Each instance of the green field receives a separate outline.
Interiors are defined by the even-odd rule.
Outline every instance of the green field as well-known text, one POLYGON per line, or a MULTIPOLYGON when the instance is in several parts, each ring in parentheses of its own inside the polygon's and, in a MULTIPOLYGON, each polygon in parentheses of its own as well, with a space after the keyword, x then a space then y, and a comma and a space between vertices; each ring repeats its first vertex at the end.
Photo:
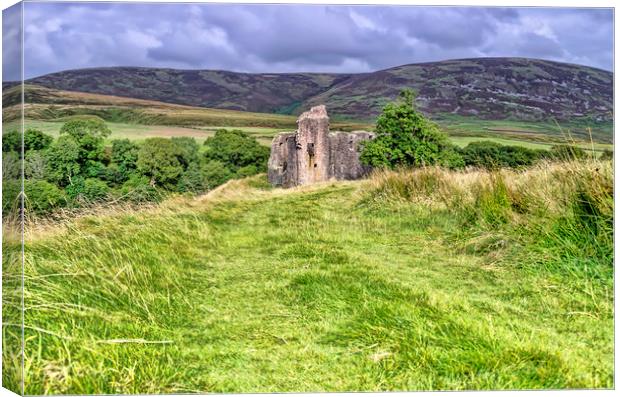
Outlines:
MULTIPOLYGON (((106 122, 113 134, 107 140, 126 138, 139 141, 150 137, 187 136, 194 137, 200 142, 212 135, 218 128, 240 129, 255 137, 259 142, 269 146, 276 133, 293 130, 293 128, 286 129, 282 128, 244 126, 239 127, 223 125, 219 126, 196 126, 192 127, 184 126, 147 125, 111 122, 106 122)), ((544 140, 537 136, 512 135, 503 133, 486 131, 480 127, 482 121, 472 122, 468 134, 455 130, 449 126, 441 126, 444 130, 450 134, 450 139, 454 144, 463 147, 471 142, 485 140, 496 142, 505 145, 514 145, 537 149, 548 149, 555 144, 570 142, 589 150, 593 147, 595 151, 601 151, 607 149, 613 149, 613 144, 585 141, 577 141, 559 138, 553 139, 548 136, 543 136, 544 140), (474 129, 473 125, 477 125, 478 129, 474 129), (476 135, 475 131, 483 131, 476 135)), ((25 128, 36 128, 46 133, 56 137, 64 121, 25 120, 25 128)), ((19 127, 17 120, 3 124, 3 132, 19 127)), ((493 125, 499 125, 497 121, 493 125)))
MULTIPOLYGON (((61 222, 28 224, 26 235, 25 290, 26 394, 66 394, 228 392, 287 392, 419 390, 613 388, 614 355, 613 300, 613 176, 611 162, 543 165, 525 172, 457 173, 433 169, 375 175, 371 180, 322 184, 286 190, 269 188, 263 176, 231 182, 199 199, 175 198, 156 208, 80 217, 61 222)), ((5 364, 20 362, 6 347, 19 336, 19 240, 4 236, 4 299, 5 364)), ((16 373, 4 372, 5 386, 16 387, 16 373)))

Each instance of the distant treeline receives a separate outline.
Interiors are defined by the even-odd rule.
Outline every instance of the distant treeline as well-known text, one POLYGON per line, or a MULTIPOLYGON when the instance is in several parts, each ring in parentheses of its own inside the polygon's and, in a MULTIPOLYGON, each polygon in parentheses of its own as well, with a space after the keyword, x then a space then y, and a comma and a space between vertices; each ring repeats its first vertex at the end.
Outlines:
MULTIPOLYGON (((244 177, 265 172, 270 150, 261 145, 252 137, 239 130, 219 130, 205 141, 203 148, 191 137, 149 138, 140 143, 126 139, 112 140, 110 145, 105 145, 105 139, 112 133, 103 121, 95 119, 67 121, 60 129, 60 136, 56 139, 35 129, 26 130, 23 137, 24 151, 24 199, 26 208, 33 213, 44 213, 59 207, 83 207, 97 202, 126 201, 139 203, 157 201, 171 192, 200 194, 222 184, 231 179, 244 177)), ((3 135, 2 143, 3 159, 3 215, 20 209, 21 167, 22 138, 19 131, 11 131, 3 135)))
MULTIPOLYGON (((241 178, 265 172, 270 149, 261 145, 254 138, 239 130, 217 130, 215 135, 206 139, 203 148, 191 137, 150 138, 138 143, 127 139, 113 140, 107 146, 104 141, 111 133, 105 122, 97 119, 79 119, 66 122, 60 129, 60 136, 56 139, 36 129, 27 129, 24 134, 24 203, 29 212, 42 214, 61 207, 76 208, 103 202, 157 202, 170 193, 200 194, 216 187, 231 179, 241 178)), ((490 169, 506 167, 514 168, 527 167, 541 160, 570 160, 588 157, 589 153, 578 147, 567 145, 557 145, 548 150, 537 150, 516 146, 505 146, 489 141, 471 142, 465 149, 446 145, 438 155, 436 163, 451 168, 476 167, 490 169)), ((21 134, 17 131, 11 131, 3 135, 2 143, 3 159, 3 189, 2 200, 3 214, 17 213, 21 204, 19 197, 21 189, 21 134)), ((612 153, 606 150, 600 158, 611 159, 612 153)), ((388 165, 372 164, 378 168, 388 165)), ((412 162, 412 167, 421 165, 412 162)))

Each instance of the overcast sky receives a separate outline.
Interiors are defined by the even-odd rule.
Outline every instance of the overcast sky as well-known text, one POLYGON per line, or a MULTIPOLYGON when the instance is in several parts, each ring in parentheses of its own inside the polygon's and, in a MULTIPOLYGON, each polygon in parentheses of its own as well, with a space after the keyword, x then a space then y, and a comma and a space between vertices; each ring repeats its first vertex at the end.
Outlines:
MULTIPOLYGON (((532 57, 587 65, 609 70, 613 68, 613 15, 611 9, 532 8, 480 8, 390 6, 258 5, 198 4, 48 3, 24 3, 24 42, 26 78, 61 70, 102 66, 137 66, 194 69, 220 69, 248 72, 290 72, 295 71, 366 72, 403 64, 460 58, 498 56, 532 57)), ((7 24, 18 25, 5 11, 3 80, 19 79, 18 68, 9 66, 6 61, 16 56, 16 35, 7 24)))

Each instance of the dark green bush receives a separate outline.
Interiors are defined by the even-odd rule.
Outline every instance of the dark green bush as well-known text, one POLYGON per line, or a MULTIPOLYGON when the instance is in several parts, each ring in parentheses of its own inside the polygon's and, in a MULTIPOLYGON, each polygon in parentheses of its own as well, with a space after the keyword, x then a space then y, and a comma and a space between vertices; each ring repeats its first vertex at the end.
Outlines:
POLYGON ((547 157, 553 160, 566 161, 584 159, 588 157, 588 153, 583 149, 579 147, 571 145, 555 145, 551 147, 547 157))
POLYGON ((72 184, 68 185, 65 189, 67 196, 76 204, 80 205, 80 204, 97 202, 105 199, 108 195, 110 190, 108 186, 104 181, 94 178, 88 178, 76 177, 72 184))
POLYGON ((535 150, 519 146, 505 146, 495 142, 489 141, 479 141, 477 142, 472 142, 460 151, 464 161, 465 165, 489 169, 494 169, 503 167, 518 168, 532 165, 547 154, 547 151, 535 150))
POLYGON ((206 179, 206 185, 208 189, 212 189, 218 186, 223 184, 234 177, 234 174, 230 170, 224 163, 217 161, 209 161, 203 168, 204 175, 206 179))
POLYGON ((600 160, 605 161, 613 160, 613 151, 608 149, 605 149, 599 158, 600 160))
POLYGON ((194 137, 172 137, 171 140, 179 149, 179 160, 185 170, 191 164, 201 161, 200 160, 199 150, 200 148, 194 137))
POLYGON ((14 214, 18 214, 21 204, 18 198, 19 194, 21 191, 21 182, 19 179, 15 179, 9 180, 3 179, 2 184, 2 211, 3 215, 14 214))
POLYGON ((43 180, 24 180, 24 202, 26 210, 39 214, 48 212, 56 208, 64 206, 66 203, 66 197, 63 191, 53 184, 43 180))
MULTIPOLYGON (((26 152, 32 150, 43 150, 50 146, 53 140, 52 136, 48 135, 37 129, 29 128, 24 133, 24 151, 26 152)), ((21 133, 17 130, 13 130, 3 134, 2 140, 2 152, 8 152, 12 151, 17 152, 21 152, 21 133)))
POLYGON ((204 164, 196 162, 190 164, 181 176, 177 185, 177 191, 182 192, 201 193, 208 190, 209 186, 205 169, 204 164))

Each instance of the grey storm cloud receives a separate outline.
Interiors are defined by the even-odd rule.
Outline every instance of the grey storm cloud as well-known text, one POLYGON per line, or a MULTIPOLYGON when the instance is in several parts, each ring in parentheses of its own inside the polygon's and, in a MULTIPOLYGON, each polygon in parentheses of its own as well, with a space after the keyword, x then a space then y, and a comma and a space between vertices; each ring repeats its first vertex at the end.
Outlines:
MULTIPOLYGON (((365 72, 403 64, 469 57, 500 56, 533 57, 582 64, 609 70, 613 69, 613 14, 612 9, 463 7, 369 6, 193 4, 131 3, 80 3, 24 2, 24 63, 26 78, 61 70, 103 66, 139 66, 193 69, 219 69, 248 72, 365 72)), ((7 37, 10 27, 3 26, 5 55, 15 53, 14 33, 7 37)), ((5 64, 3 79, 19 79, 19 70, 5 64)))

